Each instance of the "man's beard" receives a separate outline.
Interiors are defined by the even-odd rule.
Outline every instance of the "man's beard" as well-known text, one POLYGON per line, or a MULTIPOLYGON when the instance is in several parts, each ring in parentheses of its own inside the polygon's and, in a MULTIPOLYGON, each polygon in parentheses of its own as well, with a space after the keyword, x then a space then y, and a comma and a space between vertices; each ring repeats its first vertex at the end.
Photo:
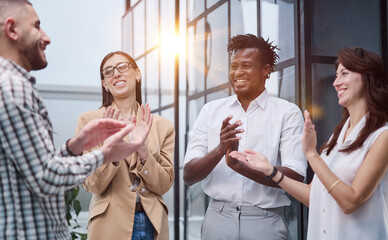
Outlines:
POLYGON ((24 37, 21 41, 21 46, 20 51, 26 58, 31 66, 31 70, 39 70, 45 68, 47 65, 47 61, 42 57, 40 53, 39 42, 37 41, 29 41, 25 38, 24 37))

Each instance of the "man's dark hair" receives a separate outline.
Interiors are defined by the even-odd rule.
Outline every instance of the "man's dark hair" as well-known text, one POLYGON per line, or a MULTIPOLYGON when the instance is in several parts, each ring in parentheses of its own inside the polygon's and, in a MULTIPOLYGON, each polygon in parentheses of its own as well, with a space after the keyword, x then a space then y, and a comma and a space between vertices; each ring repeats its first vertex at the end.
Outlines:
POLYGON ((270 66, 270 71, 273 72, 277 61, 279 57, 274 50, 278 49, 277 45, 273 45, 273 42, 269 42, 269 39, 265 40, 260 36, 258 37, 252 34, 240 34, 231 38, 227 46, 227 49, 230 54, 235 54, 238 50, 246 48, 257 48, 259 51, 261 64, 263 66, 267 64, 270 66))

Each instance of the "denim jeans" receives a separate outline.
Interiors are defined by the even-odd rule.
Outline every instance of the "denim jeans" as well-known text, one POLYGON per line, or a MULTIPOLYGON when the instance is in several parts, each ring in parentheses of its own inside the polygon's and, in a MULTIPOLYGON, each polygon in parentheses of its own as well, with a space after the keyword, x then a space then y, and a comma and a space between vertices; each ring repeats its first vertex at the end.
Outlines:
POLYGON ((132 236, 132 240, 153 240, 154 238, 154 228, 152 224, 147 216, 144 212, 135 212, 134 224, 133 229, 132 236))

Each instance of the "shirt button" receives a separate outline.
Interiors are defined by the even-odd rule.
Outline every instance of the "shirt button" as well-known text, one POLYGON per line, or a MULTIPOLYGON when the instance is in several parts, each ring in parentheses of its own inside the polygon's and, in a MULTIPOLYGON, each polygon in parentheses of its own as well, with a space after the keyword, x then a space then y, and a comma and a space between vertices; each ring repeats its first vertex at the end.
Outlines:
POLYGON ((146 175, 149 175, 149 171, 145 170, 147 171, 144 171, 145 176, 146 175))
POLYGON ((323 209, 323 213, 325 213, 325 209, 323 209))
POLYGON ((236 207, 236 211, 240 211, 240 208, 238 207, 236 207))
POLYGON ((323 231, 324 235, 326 232, 324 229, 323 231))

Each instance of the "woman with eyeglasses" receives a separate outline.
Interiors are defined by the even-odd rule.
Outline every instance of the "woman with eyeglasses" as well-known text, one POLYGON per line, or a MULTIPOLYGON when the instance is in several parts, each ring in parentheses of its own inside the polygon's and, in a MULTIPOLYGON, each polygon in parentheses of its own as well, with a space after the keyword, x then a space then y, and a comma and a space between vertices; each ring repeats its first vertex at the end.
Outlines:
POLYGON ((353 240, 358 239, 388 239, 388 103, 388 80, 382 59, 376 54, 359 47, 341 49, 336 62, 336 76, 333 85, 337 92, 338 102, 343 108, 343 115, 333 134, 319 156, 316 147, 317 141, 316 132, 309 113, 305 111, 305 122, 302 140, 303 151, 315 174, 310 184, 298 182, 286 176, 269 163, 263 154, 248 150, 243 153, 233 151, 230 155, 248 166, 257 170, 269 177, 282 188, 309 208, 308 228, 307 239, 353 240))
MULTIPOLYGON (((171 121, 157 115, 152 115, 153 121, 150 132, 143 146, 138 149, 135 153, 119 163, 115 164, 110 163, 103 165, 84 181, 84 188, 93 194, 89 209, 88 240, 125 239, 168 239, 168 211, 162 197, 172 186, 174 179, 173 163, 174 141, 175 130, 171 121)), ((102 92, 102 105, 100 109, 82 113, 79 118, 76 131, 77 133, 91 120, 105 117, 119 119, 129 122, 139 122, 151 112, 148 103, 145 107, 141 105, 141 73, 135 61, 127 54, 120 51, 108 53, 101 62, 100 69, 102 92)), ((136 135, 135 128, 125 141, 131 141, 136 135)))

